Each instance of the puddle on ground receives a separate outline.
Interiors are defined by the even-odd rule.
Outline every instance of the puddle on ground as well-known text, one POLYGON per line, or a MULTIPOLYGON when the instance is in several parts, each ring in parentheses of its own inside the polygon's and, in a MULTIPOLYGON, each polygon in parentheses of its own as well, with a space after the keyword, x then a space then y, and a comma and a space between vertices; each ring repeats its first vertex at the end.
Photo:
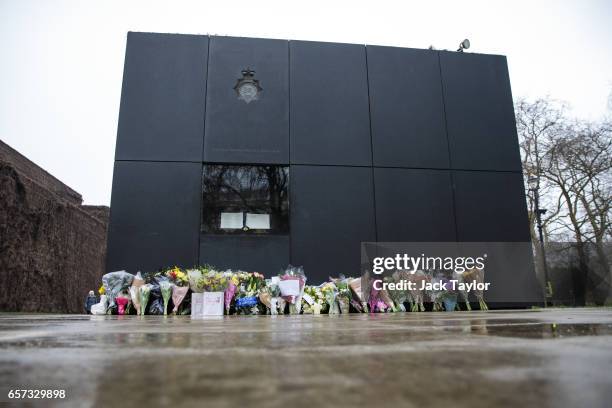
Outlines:
POLYGON ((484 332, 475 331, 476 334, 483 334, 495 336, 524 338, 537 339, 548 339, 572 337, 587 336, 599 336, 612 335, 612 324, 571 324, 563 323, 559 324, 553 323, 539 323, 535 324, 515 325, 504 326, 504 325, 487 326, 484 332))

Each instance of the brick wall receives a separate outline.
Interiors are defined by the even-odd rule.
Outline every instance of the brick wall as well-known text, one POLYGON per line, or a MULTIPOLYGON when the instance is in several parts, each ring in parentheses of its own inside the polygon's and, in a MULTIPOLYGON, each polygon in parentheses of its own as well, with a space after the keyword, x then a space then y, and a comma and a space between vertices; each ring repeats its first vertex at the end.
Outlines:
POLYGON ((81 206, 81 196, 22 156, 13 156, 11 161, 6 160, 7 145, 3 144, 4 157, 0 157, 0 311, 83 313, 83 300, 89 290, 98 288, 105 266, 107 225, 109 208, 101 206, 81 206))
POLYGON ((48 190, 54 193, 63 199, 77 205, 82 204, 82 196, 63 183, 2 141, 0 139, 0 160, 8 163, 16 169, 20 173, 31 179, 48 190))

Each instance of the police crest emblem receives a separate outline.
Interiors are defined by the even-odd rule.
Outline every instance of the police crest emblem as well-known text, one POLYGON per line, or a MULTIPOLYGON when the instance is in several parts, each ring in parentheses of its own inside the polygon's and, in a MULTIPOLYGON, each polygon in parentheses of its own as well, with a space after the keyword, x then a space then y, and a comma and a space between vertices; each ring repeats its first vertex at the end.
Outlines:
POLYGON ((247 104, 258 99, 259 95, 262 90, 258 80, 254 78, 255 71, 248 68, 242 71, 242 78, 238 79, 234 89, 238 95, 238 99, 243 101, 247 104))

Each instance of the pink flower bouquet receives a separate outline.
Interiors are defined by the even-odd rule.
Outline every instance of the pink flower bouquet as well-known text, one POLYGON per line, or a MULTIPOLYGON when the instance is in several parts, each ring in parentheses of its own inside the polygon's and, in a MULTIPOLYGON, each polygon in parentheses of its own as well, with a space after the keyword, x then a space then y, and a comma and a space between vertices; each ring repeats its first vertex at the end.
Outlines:
POLYGON ((130 298, 121 296, 120 296, 115 299, 118 307, 118 314, 120 315, 124 315, 127 307, 130 302, 130 298))
POLYGON ((290 304, 290 314, 299 314, 301 311, 301 299, 303 294, 306 281, 306 277, 303 270, 303 267, 294 267, 289 265, 285 272, 279 276, 280 280, 279 285, 283 299, 290 304), (291 284, 291 282, 297 282, 297 284, 291 284))
POLYGON ((174 306, 172 312, 177 315, 180 306, 187 294, 189 290, 189 286, 173 286, 172 289, 172 301, 174 306))

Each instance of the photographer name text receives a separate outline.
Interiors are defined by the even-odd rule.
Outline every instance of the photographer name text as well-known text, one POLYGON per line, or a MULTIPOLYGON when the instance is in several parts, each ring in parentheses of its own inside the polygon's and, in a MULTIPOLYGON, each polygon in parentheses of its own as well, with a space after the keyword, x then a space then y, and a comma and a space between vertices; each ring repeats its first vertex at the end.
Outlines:
POLYGON ((430 282, 425 280, 417 281, 401 280, 397 282, 384 282, 378 279, 373 282, 374 289, 379 290, 403 291, 406 290, 421 290, 444 291, 450 290, 453 291, 471 291, 476 290, 483 291, 487 291, 491 285, 490 282, 478 282, 475 280, 468 282, 456 280, 451 280, 444 282, 430 282))

